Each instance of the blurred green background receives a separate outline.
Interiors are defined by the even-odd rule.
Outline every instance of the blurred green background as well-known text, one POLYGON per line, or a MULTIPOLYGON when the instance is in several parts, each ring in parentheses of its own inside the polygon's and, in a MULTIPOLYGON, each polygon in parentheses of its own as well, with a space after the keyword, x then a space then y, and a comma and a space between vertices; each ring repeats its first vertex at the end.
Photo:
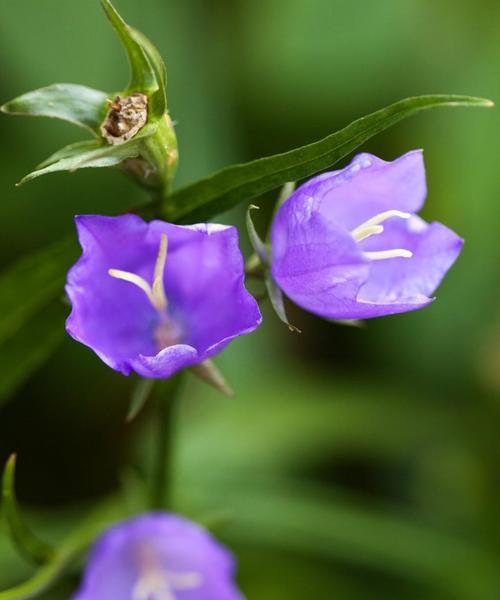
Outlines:
MULTIPOLYGON (((436 110, 396 126, 363 147, 388 161, 413 148, 424 147, 429 189, 424 217, 445 222, 467 240, 461 257, 438 292, 438 301, 421 312, 374 321, 359 329, 328 324, 290 306, 290 317, 304 332, 294 336, 264 307, 265 323, 256 334, 236 341, 218 361, 238 394, 231 402, 191 380, 184 389, 176 455, 176 496, 179 509, 199 520, 222 511, 227 518, 217 533, 238 555, 240 584, 248 599, 494 599, 500 595, 500 433, 500 264, 498 251, 500 170, 499 110, 436 110)), ((178 184, 190 182, 222 166, 289 149, 324 136, 358 117, 406 96, 430 93, 460 93, 500 99, 500 5, 497 0, 378 0, 270 0, 258 2, 249 0, 115 0, 124 17, 154 40, 168 62, 170 111, 177 124, 181 158, 178 184)), ((64 337, 63 320, 68 308, 62 302, 49 309, 60 312, 60 331, 52 332, 57 352, 46 362, 39 356, 30 380, 14 379, 0 409, 0 458, 19 452, 18 493, 34 524, 51 540, 58 540, 86 510, 125 481, 132 490, 130 463, 141 473, 152 435, 148 410, 132 426, 124 425, 132 382, 109 370, 87 349, 64 337)), ((65 123, 2 116, 0 154, 0 262, 4 265, 73 231, 73 214, 90 212, 113 213, 138 203, 141 193, 117 170, 91 170, 45 177, 17 190, 13 184, 58 147, 86 136, 65 123)), ((120 47, 95 0, 20 0, 2 3, 0 22, 0 101, 54 82, 73 82, 111 91, 124 87, 128 69, 120 47)), ((33 570, 15 554, 0 527, 0 588, 23 580, 33 570)), ((16 352, 42 343, 47 335, 33 325, 33 338, 17 343, 16 352)), ((72 577, 45 598, 67 598, 77 581, 72 577)), ((241 210, 221 218, 242 224, 241 210)), ((267 224, 264 210, 258 224, 263 232, 267 224)), ((271 208, 271 195, 257 202, 271 208)), ((249 248, 242 228, 242 246, 249 248)))

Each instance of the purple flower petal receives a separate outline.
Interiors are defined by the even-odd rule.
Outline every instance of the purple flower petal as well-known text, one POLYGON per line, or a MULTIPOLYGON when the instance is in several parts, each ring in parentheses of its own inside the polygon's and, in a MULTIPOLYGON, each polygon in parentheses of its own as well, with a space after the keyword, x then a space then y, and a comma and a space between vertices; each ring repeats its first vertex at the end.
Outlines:
POLYGON ((438 222, 428 225, 420 218, 403 219, 421 208, 426 194, 425 174, 421 151, 413 151, 392 162, 385 162, 372 155, 359 154, 346 169, 320 175, 297 189, 278 211, 271 229, 272 255, 272 274, 278 285, 298 305, 320 316, 337 319, 361 319, 414 310, 430 303, 432 294, 461 251, 462 239, 438 222), (400 211, 377 222, 377 226, 360 239, 356 231, 372 218, 388 211, 400 211), (379 253, 394 250, 402 256, 386 258, 379 253), (402 258, 408 251, 414 254, 411 258, 402 258))
POLYGON ((427 192, 422 150, 413 150, 390 163, 370 154, 364 153, 357 155, 348 166, 341 170, 323 174, 309 181, 297 190, 313 198, 315 207, 323 216, 337 225, 350 231, 376 214, 395 209, 415 214, 422 208, 427 192))
POLYGON ((76 339, 92 348, 109 366, 128 375, 133 369, 145 377, 166 378, 182 368, 201 362, 221 350, 234 338, 254 330, 262 320, 257 304, 244 287, 244 266, 235 228, 217 225, 178 226, 159 221, 146 223, 136 216, 107 217, 88 215, 75 218, 84 255, 69 272, 66 289, 73 308, 67 323, 67 331, 76 339), (116 269, 135 274, 152 284, 162 233, 168 237, 168 251, 163 281, 168 302, 168 328, 161 344, 158 340, 160 317, 144 291, 129 282, 109 276, 109 269, 116 269))
POLYGON ((203 529, 191 522, 172 514, 160 513, 151 513, 124 522, 107 531, 97 542, 89 559, 81 587, 72 600, 149 600, 155 598, 174 598, 178 600, 243 600, 234 582, 234 561, 230 553, 203 529))
POLYGON ((394 258, 375 262, 371 267, 369 278, 360 291, 358 300, 377 303, 392 303, 421 296, 431 298, 446 273, 456 260, 463 245, 463 240, 452 231, 440 223, 428 224, 419 217, 415 216, 407 221, 395 220, 387 224, 383 236, 375 236, 360 243, 364 250, 378 250, 388 246, 392 248, 406 248, 414 254, 411 259, 394 258))

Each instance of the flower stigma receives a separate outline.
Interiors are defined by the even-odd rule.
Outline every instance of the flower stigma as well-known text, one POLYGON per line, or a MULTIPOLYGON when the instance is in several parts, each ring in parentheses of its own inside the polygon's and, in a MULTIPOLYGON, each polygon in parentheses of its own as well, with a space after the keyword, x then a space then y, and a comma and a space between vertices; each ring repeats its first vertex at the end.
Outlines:
POLYGON ((155 265, 153 282, 152 286, 143 278, 136 274, 126 271, 115 269, 109 269, 108 273, 110 276, 133 284, 140 288, 145 293, 152 305, 160 314, 165 315, 168 304, 167 298, 165 293, 163 277, 167 257, 168 243, 168 239, 166 234, 162 234, 158 253, 155 265))
MULTIPOLYGON (((380 234, 385 230, 381 223, 390 218, 395 217, 405 219, 409 219, 412 215, 409 213, 397 210, 389 210, 380 213, 369 219, 351 231, 351 235, 356 242, 360 242, 374 235, 380 234)), ((414 254, 406 249, 401 249, 393 249, 378 251, 366 251, 363 253, 365 257, 371 260, 382 260, 392 258, 411 258, 414 254)))
POLYGON ((201 585, 202 581, 201 575, 195 572, 179 573, 166 571, 162 566, 156 553, 149 545, 143 545, 139 550, 139 572, 140 576, 132 592, 132 600, 176 600, 175 591, 195 589, 201 585))

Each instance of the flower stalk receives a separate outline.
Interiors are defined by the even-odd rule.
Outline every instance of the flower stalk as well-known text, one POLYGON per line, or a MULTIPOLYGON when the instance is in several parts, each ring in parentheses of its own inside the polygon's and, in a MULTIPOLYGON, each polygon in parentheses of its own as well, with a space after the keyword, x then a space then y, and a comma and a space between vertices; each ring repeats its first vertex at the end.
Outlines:
POLYGON ((152 510, 167 510, 172 508, 173 502, 173 496, 172 483, 176 409, 182 380, 182 373, 158 384, 154 393, 156 436, 154 452, 150 491, 150 506, 152 510))

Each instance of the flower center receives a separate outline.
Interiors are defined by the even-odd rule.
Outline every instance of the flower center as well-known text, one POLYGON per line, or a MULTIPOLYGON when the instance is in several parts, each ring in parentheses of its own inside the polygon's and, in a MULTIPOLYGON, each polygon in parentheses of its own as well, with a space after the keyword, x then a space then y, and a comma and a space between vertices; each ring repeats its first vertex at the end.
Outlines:
POLYGON ((132 600, 175 600, 175 591, 194 589, 199 588, 202 582, 202 578, 200 574, 194 572, 182 573, 165 571, 162 566, 154 549, 148 545, 144 545, 139 550, 139 565, 140 577, 133 589, 132 594, 132 600))
MULTIPOLYGON (((380 234, 385 230, 381 223, 390 218, 395 217, 405 219, 409 219, 412 215, 408 213, 397 210, 389 210, 378 214, 363 223, 350 232, 355 242, 360 242, 374 235, 380 234)), ((369 251, 363 252, 364 256, 371 260, 380 260, 399 257, 404 258, 411 258, 414 254, 406 249, 397 248, 393 249, 378 251, 369 251)))
POLYGON ((168 241, 166 234, 162 234, 158 253, 155 265, 153 283, 151 285, 143 278, 136 274, 126 271, 115 269, 109 269, 107 273, 112 277, 126 281, 135 285, 141 289, 145 293, 152 305, 162 316, 166 316, 166 311, 168 304, 167 298, 165 293, 163 277, 167 257, 168 241))

